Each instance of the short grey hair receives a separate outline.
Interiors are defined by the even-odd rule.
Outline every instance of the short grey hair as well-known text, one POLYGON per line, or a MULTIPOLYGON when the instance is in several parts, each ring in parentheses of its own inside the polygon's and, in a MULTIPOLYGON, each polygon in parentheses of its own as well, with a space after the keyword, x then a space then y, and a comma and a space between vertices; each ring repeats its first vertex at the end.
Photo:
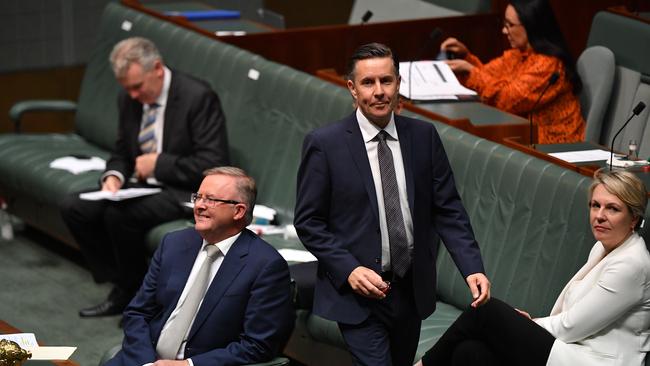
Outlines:
POLYGON ((229 166, 222 166, 208 169, 203 172, 204 176, 215 175, 225 175, 237 178, 236 190, 241 197, 241 200, 247 205, 245 219, 247 226, 253 221, 253 212, 256 201, 257 191, 255 180, 251 177, 241 168, 229 166))
POLYGON ((163 61, 160 53, 153 42, 143 37, 133 37, 122 40, 114 46, 109 58, 115 76, 119 79, 125 76, 130 66, 135 63, 141 65, 143 71, 149 71, 153 69, 156 61, 163 61))

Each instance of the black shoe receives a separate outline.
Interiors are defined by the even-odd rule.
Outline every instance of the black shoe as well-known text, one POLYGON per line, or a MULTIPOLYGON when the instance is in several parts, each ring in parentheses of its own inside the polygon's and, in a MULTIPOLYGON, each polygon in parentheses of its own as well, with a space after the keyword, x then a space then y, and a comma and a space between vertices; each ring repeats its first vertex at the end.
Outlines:
POLYGON ((115 287, 111 292, 106 300, 99 304, 79 311, 80 317, 96 317, 116 315, 121 315, 130 300, 130 296, 126 296, 125 293, 115 287))

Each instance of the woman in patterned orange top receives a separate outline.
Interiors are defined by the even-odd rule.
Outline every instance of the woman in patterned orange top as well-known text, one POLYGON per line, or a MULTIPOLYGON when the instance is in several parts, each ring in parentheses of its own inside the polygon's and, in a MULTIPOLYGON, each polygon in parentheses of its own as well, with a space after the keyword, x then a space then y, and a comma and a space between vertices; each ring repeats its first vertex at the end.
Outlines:
POLYGON ((581 115, 580 106, 577 94, 582 86, 573 61, 568 51, 550 6, 546 0, 512 0, 506 8, 502 31, 507 37, 512 48, 504 52, 502 56, 484 64, 475 56, 469 52, 466 46, 454 38, 448 38, 441 44, 441 50, 453 53, 458 59, 446 61, 464 85, 477 91, 483 101, 500 109, 528 118, 532 110, 534 120, 537 124, 537 143, 555 143, 584 141, 585 135, 585 123, 581 115), (559 77, 556 82, 549 86, 549 81, 555 72, 559 77), (535 104, 547 85, 548 88, 537 105, 535 104))

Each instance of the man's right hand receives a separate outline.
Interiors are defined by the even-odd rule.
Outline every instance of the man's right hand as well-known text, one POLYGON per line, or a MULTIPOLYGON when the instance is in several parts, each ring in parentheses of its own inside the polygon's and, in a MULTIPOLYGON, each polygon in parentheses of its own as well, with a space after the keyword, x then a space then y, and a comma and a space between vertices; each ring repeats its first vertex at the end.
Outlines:
POLYGON ((102 191, 109 191, 114 193, 118 191, 121 187, 122 183, 119 178, 113 175, 108 175, 104 180, 102 184, 102 191))
POLYGON ((348 282, 354 292, 362 296, 373 299, 382 299, 387 296, 382 291, 387 285, 377 273, 370 269, 362 266, 358 266, 352 271, 348 278, 348 282))
POLYGON ((467 47, 461 42, 455 38, 451 37, 443 41, 440 47, 441 51, 446 51, 453 52, 456 56, 458 58, 464 59, 469 52, 467 47))

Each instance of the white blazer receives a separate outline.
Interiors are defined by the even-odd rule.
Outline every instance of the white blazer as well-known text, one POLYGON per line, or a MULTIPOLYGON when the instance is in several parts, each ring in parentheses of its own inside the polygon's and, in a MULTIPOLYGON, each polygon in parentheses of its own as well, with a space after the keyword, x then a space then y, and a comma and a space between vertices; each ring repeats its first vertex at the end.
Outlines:
POLYGON ((592 249, 587 262, 568 283, 556 301, 550 316, 534 320, 541 326, 551 333, 555 338, 547 364, 553 366, 607 366, 611 365, 624 366, 643 366, 646 354, 650 349, 650 256, 643 239, 634 232, 623 244, 605 256, 605 251, 601 243, 597 242, 592 249))

